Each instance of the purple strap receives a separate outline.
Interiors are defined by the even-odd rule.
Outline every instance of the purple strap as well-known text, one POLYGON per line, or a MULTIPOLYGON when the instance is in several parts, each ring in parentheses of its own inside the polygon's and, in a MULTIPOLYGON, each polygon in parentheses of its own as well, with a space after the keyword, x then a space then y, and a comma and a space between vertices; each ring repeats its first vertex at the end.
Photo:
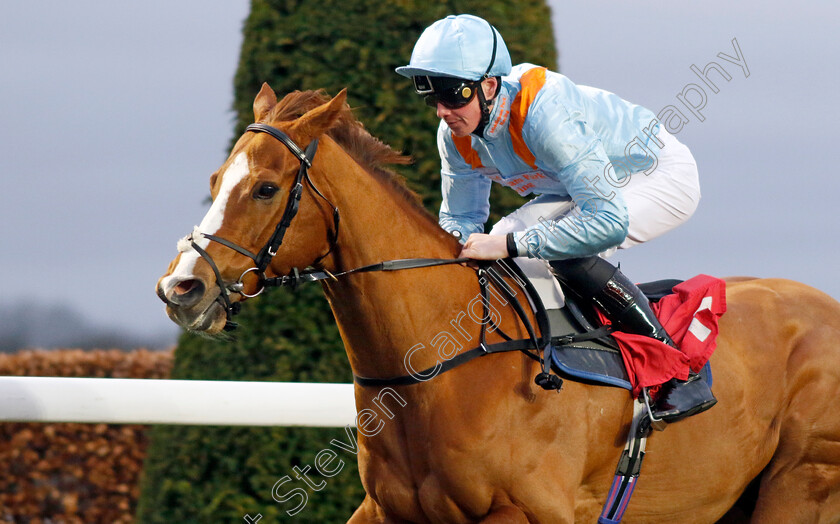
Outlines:
POLYGON ((650 425, 642 423, 647 414, 644 403, 637 399, 634 403, 634 413, 626 445, 619 461, 614 478, 601 514, 598 520, 598 524, 620 524, 636 486, 645 452, 645 444, 650 431, 650 425))

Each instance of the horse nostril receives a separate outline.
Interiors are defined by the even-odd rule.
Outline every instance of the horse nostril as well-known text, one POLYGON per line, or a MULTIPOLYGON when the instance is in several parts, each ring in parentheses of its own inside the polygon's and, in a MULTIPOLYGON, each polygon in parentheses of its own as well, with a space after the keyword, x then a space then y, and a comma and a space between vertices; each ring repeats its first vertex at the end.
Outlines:
POLYGON ((199 279, 187 279, 177 283, 173 288, 168 298, 170 303, 178 306, 187 308, 196 304, 204 296, 205 290, 205 286, 199 279))
POLYGON ((174 287, 174 290, 177 295, 185 295, 195 288, 198 283, 198 281, 194 279, 189 279, 191 280, 186 280, 181 282, 174 287))

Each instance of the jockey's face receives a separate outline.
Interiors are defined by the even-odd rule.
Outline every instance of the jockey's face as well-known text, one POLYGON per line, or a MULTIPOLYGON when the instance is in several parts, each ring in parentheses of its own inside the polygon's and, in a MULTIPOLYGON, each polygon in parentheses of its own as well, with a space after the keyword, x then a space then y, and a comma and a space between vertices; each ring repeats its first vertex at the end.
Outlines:
POLYGON ((443 119, 455 136, 466 136, 476 129, 480 120, 481 114, 478 100, 475 96, 467 105, 457 109, 451 109, 446 107, 438 101, 437 106, 437 116, 443 119))
MULTIPOLYGON (((449 108, 438 102, 436 108, 437 116, 445 122, 455 136, 468 136, 476 129, 481 120, 481 110, 479 101, 477 96, 474 96, 469 103, 462 107, 455 109, 449 108)), ((491 97, 495 94, 497 81, 496 78, 488 78, 483 81, 481 85, 485 98, 489 101, 491 97)))

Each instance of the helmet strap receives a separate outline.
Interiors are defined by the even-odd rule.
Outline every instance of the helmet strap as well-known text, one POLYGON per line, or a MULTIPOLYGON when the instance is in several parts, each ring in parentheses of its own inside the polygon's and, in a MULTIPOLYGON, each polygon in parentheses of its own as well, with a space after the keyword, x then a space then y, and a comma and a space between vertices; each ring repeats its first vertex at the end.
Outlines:
POLYGON ((495 62, 497 47, 497 40, 496 31, 494 27, 490 24, 491 31, 493 38, 493 44, 490 62, 485 72, 482 76, 482 79, 488 78, 491 70, 495 62))
MULTIPOLYGON (((484 95, 482 83, 485 79, 489 78, 489 74, 495 62, 497 47, 496 29, 489 23, 493 40, 493 45, 491 55, 490 62, 485 72, 481 78, 481 82, 478 87, 478 91, 477 95, 479 102, 481 114, 481 118, 477 128, 471 133, 483 139, 484 130, 489 122, 491 107, 484 95)), ((497 78, 497 84, 495 92, 491 98, 491 101, 495 99, 499 91, 501 84, 500 78, 497 78)))
POLYGON ((481 117, 477 127, 471 134, 475 135, 483 139, 484 130, 490 120, 490 114, 492 109, 491 104, 497 97, 501 86, 501 77, 496 77, 496 87, 492 97, 488 101, 484 95, 482 84, 479 84, 476 95, 478 99, 481 113, 481 117))

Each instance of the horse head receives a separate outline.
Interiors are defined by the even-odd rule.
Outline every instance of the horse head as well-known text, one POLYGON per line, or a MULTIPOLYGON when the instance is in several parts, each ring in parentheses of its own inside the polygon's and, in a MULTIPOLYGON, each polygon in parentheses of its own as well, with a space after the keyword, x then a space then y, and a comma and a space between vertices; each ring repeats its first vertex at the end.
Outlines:
POLYGON ((264 83, 253 104, 254 122, 235 144, 227 160, 210 178, 212 206, 194 231, 178 243, 178 254, 157 284, 157 294, 166 304, 167 313, 172 320, 190 330, 214 334, 224 329, 241 301, 262 291, 268 278, 318 263, 332 250, 337 232, 337 210, 317 188, 307 169, 314 163, 313 178, 318 165, 315 155, 318 139, 349 111, 344 90, 328 102, 318 93, 296 93, 297 104, 278 103, 275 92, 264 83))

